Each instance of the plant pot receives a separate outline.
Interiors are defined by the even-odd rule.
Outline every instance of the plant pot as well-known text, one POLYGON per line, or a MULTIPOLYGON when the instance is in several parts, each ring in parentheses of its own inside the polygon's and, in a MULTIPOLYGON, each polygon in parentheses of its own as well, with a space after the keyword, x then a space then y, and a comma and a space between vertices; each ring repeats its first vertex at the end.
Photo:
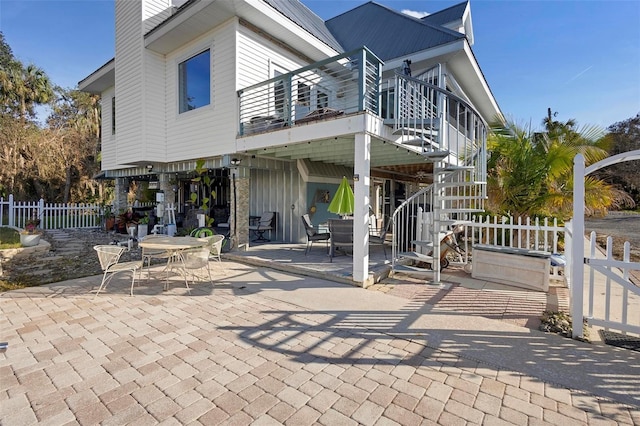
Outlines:
POLYGON ((105 220, 105 227, 106 231, 110 231, 113 230, 115 223, 115 218, 111 217, 105 220))
POLYGON ((31 247, 39 245, 41 235, 37 234, 20 234, 20 241, 22 246, 25 247, 31 247))
POLYGON ((137 236, 139 240, 140 239, 144 237, 148 234, 148 224, 138 224, 137 236))

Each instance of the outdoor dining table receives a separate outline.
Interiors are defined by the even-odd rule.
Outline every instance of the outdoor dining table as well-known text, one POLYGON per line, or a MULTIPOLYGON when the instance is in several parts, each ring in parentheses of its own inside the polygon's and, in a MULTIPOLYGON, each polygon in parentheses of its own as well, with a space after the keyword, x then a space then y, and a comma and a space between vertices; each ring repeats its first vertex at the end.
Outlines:
MULTIPOLYGON (((189 288, 186 279, 186 270, 181 252, 187 249, 203 247, 208 244, 206 240, 188 236, 178 237, 172 237, 168 236, 164 237, 160 237, 154 236, 154 237, 143 239, 138 244, 139 247, 153 250, 166 250, 168 259, 166 271, 176 263, 185 277, 185 282, 189 288)), ((165 290, 167 287, 167 280, 165 280, 165 290)))

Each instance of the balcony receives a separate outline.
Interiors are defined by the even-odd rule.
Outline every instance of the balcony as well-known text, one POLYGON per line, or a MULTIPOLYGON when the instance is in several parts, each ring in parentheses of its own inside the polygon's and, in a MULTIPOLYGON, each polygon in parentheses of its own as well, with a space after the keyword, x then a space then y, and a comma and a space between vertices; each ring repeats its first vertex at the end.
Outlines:
POLYGON ((377 115, 380 111, 380 95, 382 62, 366 48, 361 48, 299 69, 273 78, 238 91, 240 124, 239 129, 239 136, 245 136, 364 111, 369 111, 377 115))

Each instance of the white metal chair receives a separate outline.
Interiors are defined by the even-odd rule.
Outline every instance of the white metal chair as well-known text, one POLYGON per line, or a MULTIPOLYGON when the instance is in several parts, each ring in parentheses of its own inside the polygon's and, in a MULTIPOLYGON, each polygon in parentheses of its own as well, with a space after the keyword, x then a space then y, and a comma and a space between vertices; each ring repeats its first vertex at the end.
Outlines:
MULTIPOLYGON (((149 280, 150 274, 150 263, 153 258, 158 259, 166 259, 167 263, 173 255, 170 251, 157 249, 151 249, 142 247, 142 268, 144 268, 145 260, 147 264, 147 281, 149 280)), ((165 236, 155 235, 149 235, 144 238, 145 241, 153 240, 151 239, 165 238, 165 236)))
POLYGON ((209 263, 210 248, 207 246, 197 248, 187 249, 180 252, 181 261, 175 262, 182 267, 185 278, 185 283, 190 292, 190 289, 188 283, 188 275, 191 275, 192 279, 192 283, 195 283, 195 278, 203 278, 196 272, 206 269, 211 284, 213 284, 209 263))
POLYGON ((99 293, 108 283, 116 273, 120 272, 131 271, 132 275, 131 289, 130 293, 133 297, 133 289, 135 282, 135 276, 136 272, 142 269, 142 261, 132 261, 119 263, 119 259, 126 249, 127 248, 114 245, 98 245, 93 247, 97 253, 103 274, 102 281, 94 297, 95 298, 99 293))
POLYGON ((225 236, 220 234, 216 234, 206 237, 202 237, 198 239, 202 240, 207 241, 207 246, 210 251, 210 257, 221 263, 221 255, 222 247, 224 240, 225 236))

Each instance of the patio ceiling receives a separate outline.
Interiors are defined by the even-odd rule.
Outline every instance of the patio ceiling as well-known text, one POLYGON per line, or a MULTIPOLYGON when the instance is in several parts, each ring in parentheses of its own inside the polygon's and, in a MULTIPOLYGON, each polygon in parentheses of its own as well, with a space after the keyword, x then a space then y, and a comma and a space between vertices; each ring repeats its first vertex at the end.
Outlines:
MULTIPOLYGON (((433 169, 433 163, 428 161, 411 147, 404 147, 372 137, 371 142, 371 175, 373 176, 403 180, 420 181, 431 180, 433 169)), ((355 140, 353 136, 347 136, 328 139, 324 139, 247 151, 251 155, 289 160, 306 159, 310 161, 331 164, 354 168, 354 156, 355 140)))

